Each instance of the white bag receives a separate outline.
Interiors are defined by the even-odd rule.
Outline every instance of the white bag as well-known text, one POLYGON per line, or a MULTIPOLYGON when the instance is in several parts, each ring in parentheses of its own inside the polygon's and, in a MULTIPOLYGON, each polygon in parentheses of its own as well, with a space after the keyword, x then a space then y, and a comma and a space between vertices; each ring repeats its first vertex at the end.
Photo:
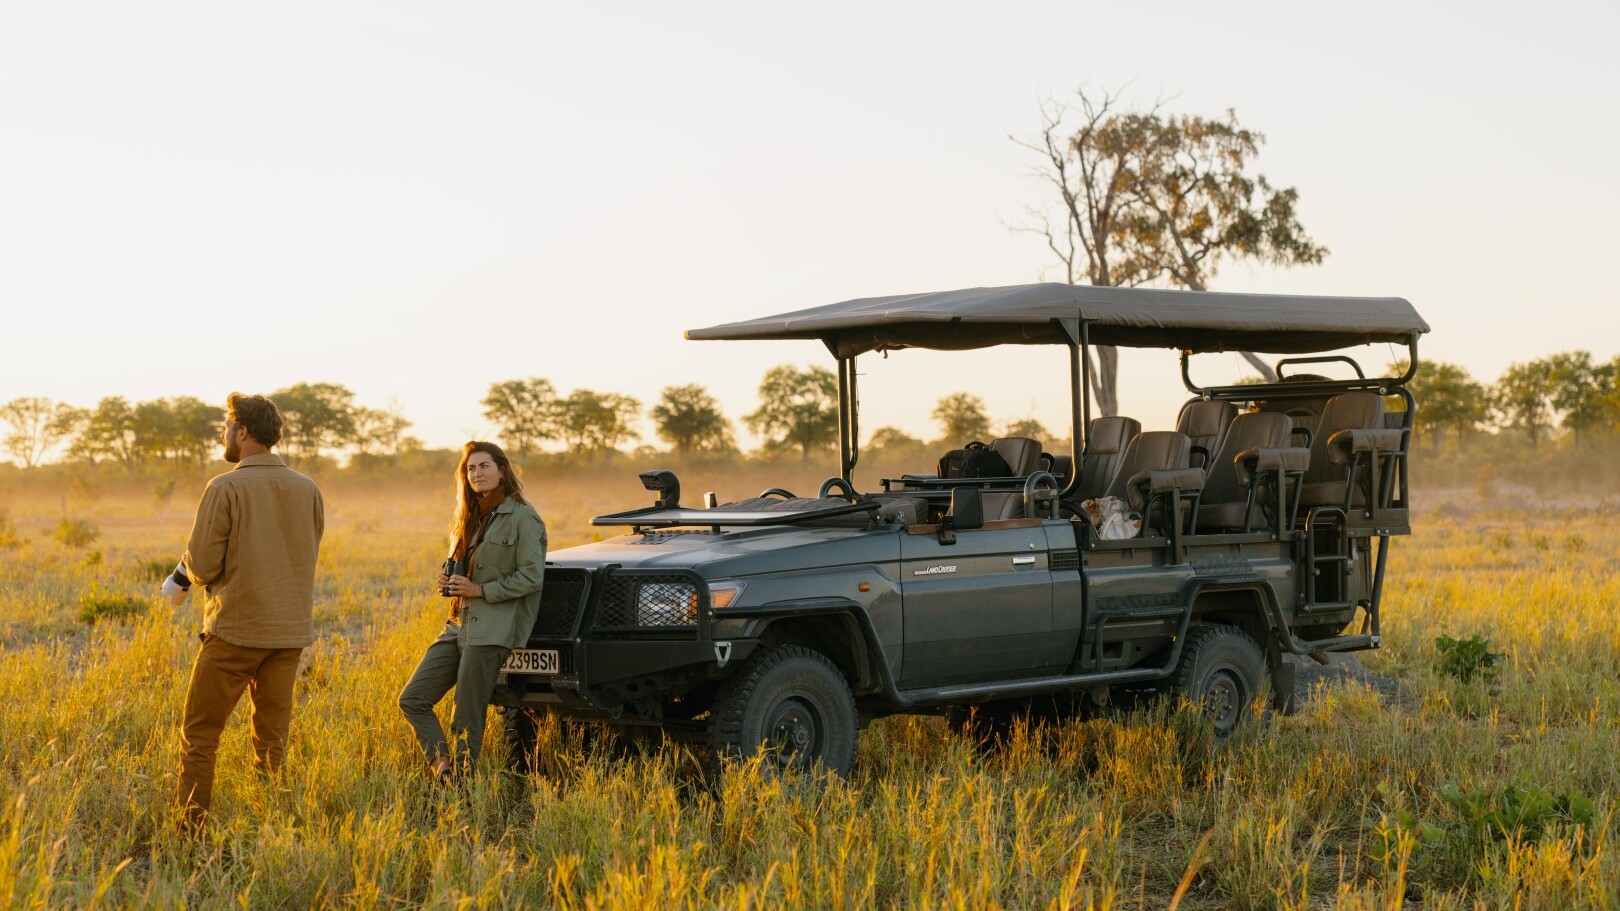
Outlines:
POLYGON ((1128 504, 1120 498, 1106 496, 1083 501, 1082 506, 1098 530, 1100 538, 1104 540, 1121 540, 1135 537, 1141 529, 1142 521, 1140 515, 1128 509, 1128 504))

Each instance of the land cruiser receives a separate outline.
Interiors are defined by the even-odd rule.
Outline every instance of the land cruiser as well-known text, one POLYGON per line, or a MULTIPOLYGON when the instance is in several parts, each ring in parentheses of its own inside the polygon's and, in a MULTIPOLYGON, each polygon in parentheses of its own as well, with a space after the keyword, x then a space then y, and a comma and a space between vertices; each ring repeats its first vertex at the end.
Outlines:
POLYGON ((1124 690, 1182 693, 1203 707, 1220 735, 1229 732, 1269 688, 1274 706, 1287 710, 1294 657, 1377 648, 1390 541, 1409 532, 1407 461, 1419 336, 1429 328, 1407 301, 1393 298, 1300 297, 1039 284, 864 299, 686 332, 691 340, 812 339, 822 341, 837 363, 840 470, 807 495, 774 487, 746 500, 688 505, 673 472, 652 469, 640 475, 655 504, 592 519, 624 534, 552 553, 532 639, 509 658, 496 697, 520 741, 540 710, 705 744, 719 757, 766 751, 771 761, 848 773, 861 722, 893 713, 944 713, 966 726, 1042 706, 1070 713, 1105 704, 1124 690), (854 472, 860 457, 856 357, 915 349, 961 350, 1008 344, 1066 346, 1069 371, 1042 384, 1067 396, 1078 452, 1051 452, 1033 438, 1006 438, 963 445, 933 468, 859 487, 854 472), (1182 381, 1190 395, 1172 428, 1146 429, 1129 416, 1093 416, 1088 373, 1094 345, 1179 349, 1182 381), (1277 353, 1277 383, 1204 386, 1192 376, 1194 355, 1230 351, 1277 353), (1344 350, 1371 343, 1404 344, 1409 355, 1402 376, 1370 377, 1344 350))

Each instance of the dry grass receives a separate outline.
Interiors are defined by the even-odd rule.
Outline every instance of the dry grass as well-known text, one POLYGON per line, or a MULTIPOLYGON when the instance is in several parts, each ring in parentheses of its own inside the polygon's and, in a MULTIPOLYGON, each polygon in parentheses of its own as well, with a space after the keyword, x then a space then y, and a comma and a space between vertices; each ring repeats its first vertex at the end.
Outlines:
MULTIPOLYGON (((428 788, 393 698, 442 618, 426 582, 438 561, 449 498, 444 480, 328 478, 329 534, 322 556, 315 646, 305 653, 288 775, 259 780, 240 718, 223 739, 215 816, 202 839, 182 838, 170 810, 180 703, 195 644, 192 608, 171 609, 149 595, 181 546, 201 476, 166 492, 157 481, 9 473, 0 489, 15 542, 0 557, 0 907, 243 907, 872 908, 1400 908, 1417 899, 1430 908, 1616 908, 1620 863, 1608 843, 1620 830, 1620 535, 1607 509, 1428 514, 1392 557, 1385 649, 1364 660, 1402 683, 1395 703, 1353 686, 1321 692, 1297 715, 1252 728, 1218 749, 1192 717, 1166 709, 1018 734, 1004 750, 983 756, 930 717, 880 720, 863 733, 854 777, 824 784, 733 774, 712 791, 696 779, 694 759, 672 746, 629 761, 583 748, 563 730, 541 733, 552 750, 546 775, 517 781, 487 769, 467 789, 446 793, 428 788), (1586 826, 1550 818, 1538 841, 1470 832, 1443 790, 1449 783, 1489 804, 1513 784, 1590 798, 1597 816, 1586 826), (1439 673, 1434 638, 1484 634, 1506 657, 1495 680, 1458 681, 1439 673), (137 617, 80 621, 82 598, 91 591, 146 599, 137 617), (99 562, 49 536, 67 516, 98 528, 99 562)), ((588 515, 651 502, 629 467, 529 478, 558 547, 591 538, 588 515)), ((778 482, 806 494, 820 478, 797 468, 732 470, 683 470, 688 501, 713 488, 726 500, 778 482)))

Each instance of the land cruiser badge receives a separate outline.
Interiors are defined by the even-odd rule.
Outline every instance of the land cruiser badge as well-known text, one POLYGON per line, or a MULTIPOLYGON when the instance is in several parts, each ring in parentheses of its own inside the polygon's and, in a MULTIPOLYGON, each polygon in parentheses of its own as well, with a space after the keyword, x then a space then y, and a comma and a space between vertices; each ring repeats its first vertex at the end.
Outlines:
POLYGON ((921 570, 917 570, 913 572, 913 576, 924 576, 956 573, 958 569, 957 565, 951 564, 935 565, 921 570))

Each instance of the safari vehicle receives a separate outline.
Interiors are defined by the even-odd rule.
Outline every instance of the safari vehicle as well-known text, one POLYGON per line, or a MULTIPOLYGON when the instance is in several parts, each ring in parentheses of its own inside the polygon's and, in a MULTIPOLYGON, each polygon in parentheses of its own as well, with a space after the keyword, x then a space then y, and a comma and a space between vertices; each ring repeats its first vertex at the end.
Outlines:
POLYGON ((542 709, 707 744, 717 756, 752 754, 763 746, 775 762, 849 771, 861 722, 890 713, 945 713, 967 728, 1023 711, 1082 712, 1127 690, 1183 693, 1204 707, 1219 734, 1229 733, 1269 684, 1275 706, 1287 710, 1294 656, 1377 648, 1390 540, 1409 533, 1407 454, 1415 404, 1408 390, 1425 321, 1402 299, 1276 296, 1039 284, 858 300, 687 332, 692 340, 819 339, 838 361, 840 469, 808 497, 775 488, 736 502, 686 505, 674 473, 654 470, 640 475, 655 504, 593 519, 593 524, 626 529, 616 538, 554 552, 547 568, 540 615, 527 649, 513 652, 496 698, 518 729, 542 709), (1080 453, 1054 453, 1030 438, 997 439, 949 455, 938 470, 858 486, 857 356, 915 348, 958 350, 1008 344, 1066 346, 1069 375, 1038 381, 1067 394, 1080 453), (1191 394, 1173 428, 1144 430, 1128 416, 1092 416, 1086 373, 1092 345, 1179 348, 1182 381, 1191 394), (1193 355, 1227 350, 1278 353, 1279 382, 1263 385, 1202 385, 1191 374, 1193 355), (1405 344, 1410 355, 1404 376, 1370 377, 1342 350, 1373 342, 1405 344), (1140 521, 1131 537, 1108 537, 1085 509, 1112 498, 1140 521), (1303 372, 1333 363, 1346 380, 1303 372))

